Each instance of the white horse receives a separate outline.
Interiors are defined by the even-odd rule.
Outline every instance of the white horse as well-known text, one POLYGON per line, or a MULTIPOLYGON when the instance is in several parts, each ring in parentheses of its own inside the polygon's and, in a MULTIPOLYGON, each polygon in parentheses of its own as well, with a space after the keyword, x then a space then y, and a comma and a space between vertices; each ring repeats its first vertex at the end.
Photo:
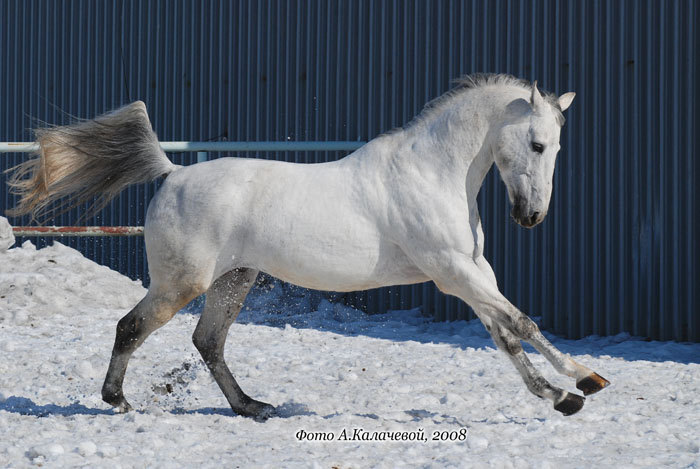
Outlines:
POLYGON ((129 358, 145 339, 192 299, 206 292, 206 303, 192 339, 235 413, 263 419, 274 414, 275 407, 251 398, 241 390, 223 359, 226 336, 260 270, 291 283, 319 290, 350 291, 432 280, 445 293, 457 296, 472 307, 500 349, 506 352, 532 393, 552 401, 554 408, 568 416, 581 408, 585 398, 551 385, 533 366, 521 347, 521 340, 532 344, 559 372, 573 378, 585 395, 601 390, 609 382, 553 347, 530 319, 500 294, 494 273, 483 255, 484 237, 477 207, 477 192, 494 161, 508 190, 514 221, 529 228, 541 222, 547 213, 564 111, 572 104, 574 92, 557 97, 539 92, 536 85, 505 75, 474 75, 459 80, 455 88, 430 103, 408 126, 379 136, 342 160, 319 164, 301 164, 241 158, 224 158, 183 167, 172 164, 160 148, 143 103, 138 101, 97 118, 70 125, 37 130, 40 155, 17 166, 9 184, 23 197, 11 214, 45 215, 98 197, 96 208, 100 208, 128 185, 167 177, 147 209, 145 236, 151 284, 146 296, 118 324, 112 357, 102 391, 103 399, 124 412, 131 408, 123 396, 122 385, 129 358), (58 199, 58 209, 47 210, 58 199))

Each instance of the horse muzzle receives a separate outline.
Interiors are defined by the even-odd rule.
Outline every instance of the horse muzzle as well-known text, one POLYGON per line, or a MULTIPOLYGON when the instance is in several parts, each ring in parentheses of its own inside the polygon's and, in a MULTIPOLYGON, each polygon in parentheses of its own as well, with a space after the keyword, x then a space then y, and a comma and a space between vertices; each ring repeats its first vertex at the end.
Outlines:
POLYGON ((535 211, 528 208, 526 203, 524 203, 518 200, 513 205, 511 212, 511 216, 515 222, 524 227, 531 228, 542 222, 546 215, 546 212, 535 211))

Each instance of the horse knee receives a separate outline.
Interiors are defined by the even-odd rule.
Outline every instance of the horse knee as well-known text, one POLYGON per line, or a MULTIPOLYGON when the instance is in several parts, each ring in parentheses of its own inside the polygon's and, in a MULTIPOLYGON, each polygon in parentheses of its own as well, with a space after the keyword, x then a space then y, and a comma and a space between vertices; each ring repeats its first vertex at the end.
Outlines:
POLYGON ((523 349, 519 338, 510 333, 504 328, 498 325, 492 325, 487 322, 485 324, 498 348, 500 349, 509 355, 513 356, 523 351, 523 349))
POLYGON ((513 321, 512 327, 512 331, 519 339, 524 340, 529 340, 533 338, 539 331, 538 327, 529 317, 522 313, 520 313, 518 318, 513 321))
POLYGON ((501 335, 501 340, 505 347, 505 351, 510 355, 515 355, 523 351, 522 344, 521 346, 520 340, 512 336, 505 337, 501 335))

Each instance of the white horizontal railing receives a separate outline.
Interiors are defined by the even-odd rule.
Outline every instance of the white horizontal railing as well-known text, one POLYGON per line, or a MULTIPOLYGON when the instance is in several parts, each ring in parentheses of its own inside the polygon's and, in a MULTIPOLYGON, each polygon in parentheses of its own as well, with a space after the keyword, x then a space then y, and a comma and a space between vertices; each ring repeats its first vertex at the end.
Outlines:
MULTIPOLYGON (((161 148, 167 152, 238 152, 271 151, 354 151, 362 146, 367 142, 361 141, 255 141, 251 142, 241 141, 219 141, 203 142, 171 141, 169 142, 160 142, 161 148)), ((38 150, 38 145, 33 142, 0 142, 0 153, 19 152, 26 153, 38 150)))

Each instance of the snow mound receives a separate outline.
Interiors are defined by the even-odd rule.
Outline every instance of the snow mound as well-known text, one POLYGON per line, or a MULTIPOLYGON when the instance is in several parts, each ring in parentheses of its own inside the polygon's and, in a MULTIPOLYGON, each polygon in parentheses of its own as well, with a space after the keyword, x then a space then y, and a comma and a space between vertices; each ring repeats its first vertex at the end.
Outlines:
POLYGON ((80 313, 90 313, 100 309, 131 309, 147 292, 140 283, 132 280, 106 267, 87 259, 77 251, 57 242, 51 246, 38 250, 30 241, 26 241, 22 246, 0 253, 0 323, 19 324, 49 315, 63 315, 70 316, 80 313))
POLYGON ((0 216, 0 252, 5 251, 14 245, 15 240, 11 226, 6 218, 0 216))

